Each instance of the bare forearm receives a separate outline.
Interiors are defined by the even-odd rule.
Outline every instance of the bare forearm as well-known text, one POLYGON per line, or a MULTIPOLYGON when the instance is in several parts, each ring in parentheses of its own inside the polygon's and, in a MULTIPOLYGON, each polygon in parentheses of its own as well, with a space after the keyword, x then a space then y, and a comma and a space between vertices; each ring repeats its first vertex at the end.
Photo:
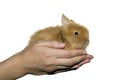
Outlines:
POLYGON ((25 74, 25 70, 22 66, 22 62, 20 58, 22 57, 20 57, 21 55, 22 54, 17 54, 4 61, 0 63, 0 80, 15 80, 20 77, 24 76, 26 73, 25 74))

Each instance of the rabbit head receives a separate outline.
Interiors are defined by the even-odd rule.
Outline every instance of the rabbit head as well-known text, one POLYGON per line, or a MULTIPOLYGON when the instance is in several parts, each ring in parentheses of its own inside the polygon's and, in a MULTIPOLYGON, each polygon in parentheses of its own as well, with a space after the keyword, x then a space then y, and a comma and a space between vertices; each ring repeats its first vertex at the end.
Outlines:
POLYGON ((89 33, 87 29, 83 26, 76 23, 72 20, 70 20, 64 15, 62 15, 62 25, 61 36, 61 40, 66 44, 65 49, 86 49, 87 45, 88 47, 89 39, 89 33))

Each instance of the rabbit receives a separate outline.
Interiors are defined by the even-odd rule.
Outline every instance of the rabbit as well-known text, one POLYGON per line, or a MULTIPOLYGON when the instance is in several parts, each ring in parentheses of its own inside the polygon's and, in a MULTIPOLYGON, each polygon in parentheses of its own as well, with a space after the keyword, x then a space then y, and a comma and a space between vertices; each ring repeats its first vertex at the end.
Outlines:
POLYGON ((46 28, 42 30, 39 30, 32 35, 30 40, 29 43, 29 44, 33 44, 31 43, 41 40, 52 40, 65 43, 65 45, 64 49, 86 49, 89 43, 89 33, 87 28, 83 26, 78 24, 74 21, 73 20, 69 20, 63 13, 62 16, 61 20, 62 24, 61 26, 57 26, 53 27, 53 26, 46 28))

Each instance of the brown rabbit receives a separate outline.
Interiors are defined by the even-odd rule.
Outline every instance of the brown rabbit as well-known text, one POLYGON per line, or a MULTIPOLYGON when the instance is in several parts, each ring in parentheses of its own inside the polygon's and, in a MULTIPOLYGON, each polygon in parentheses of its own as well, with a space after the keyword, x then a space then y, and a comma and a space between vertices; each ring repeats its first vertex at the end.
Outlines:
POLYGON ((62 18, 62 26, 49 27, 45 29, 41 30, 38 31, 33 34, 30 40, 29 44, 30 44, 37 41, 42 40, 54 40, 56 41, 65 43, 65 49, 86 49, 87 45, 88 47, 89 39, 89 34, 87 29, 83 26, 76 23, 72 20, 69 20, 63 13, 62 18))

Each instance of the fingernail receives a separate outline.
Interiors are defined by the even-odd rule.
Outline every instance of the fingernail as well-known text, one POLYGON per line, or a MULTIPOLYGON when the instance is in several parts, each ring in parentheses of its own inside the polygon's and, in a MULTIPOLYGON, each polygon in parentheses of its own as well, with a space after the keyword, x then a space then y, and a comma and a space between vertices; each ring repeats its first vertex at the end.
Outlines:
POLYGON ((65 45, 65 43, 59 43, 60 48, 61 47, 64 47, 65 45))
POLYGON ((93 56, 91 55, 87 55, 88 58, 93 59, 93 56))

